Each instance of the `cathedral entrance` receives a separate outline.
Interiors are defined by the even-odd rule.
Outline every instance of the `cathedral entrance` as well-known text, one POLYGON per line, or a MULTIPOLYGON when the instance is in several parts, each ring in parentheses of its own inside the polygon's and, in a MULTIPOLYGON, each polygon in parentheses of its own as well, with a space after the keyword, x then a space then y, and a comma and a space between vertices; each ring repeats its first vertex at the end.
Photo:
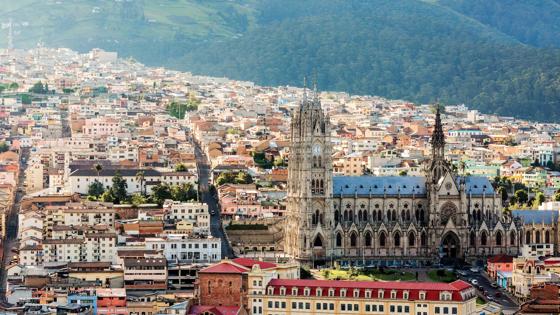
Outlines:
POLYGON ((448 232, 443 236, 441 244, 440 253, 442 260, 447 261, 451 261, 456 260, 461 257, 460 246, 460 241, 458 235, 453 232, 448 232))

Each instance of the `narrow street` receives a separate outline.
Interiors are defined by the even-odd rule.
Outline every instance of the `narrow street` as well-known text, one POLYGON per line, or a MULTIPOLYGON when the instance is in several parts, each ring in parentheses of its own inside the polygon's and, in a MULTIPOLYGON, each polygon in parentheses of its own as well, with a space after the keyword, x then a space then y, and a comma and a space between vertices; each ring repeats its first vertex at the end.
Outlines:
POLYGON ((11 250, 17 247, 18 221, 18 212, 20 207, 20 203, 24 195, 23 186, 25 179, 25 171, 27 167, 27 163, 29 156, 29 148, 23 148, 20 157, 20 169, 13 206, 6 212, 6 235, 2 241, 3 247, 3 254, 0 269, 0 301, 2 305, 6 305, 6 286, 7 278, 6 265, 7 267, 15 254, 11 250))
POLYGON ((193 142, 195 149, 195 156, 197 163, 200 201, 208 204, 208 208, 210 213, 210 227, 212 236, 217 237, 221 239, 221 244, 222 258, 233 258, 234 256, 233 251, 227 239, 222 225, 217 197, 210 190, 209 180, 210 176, 210 165, 207 157, 196 142, 193 142))

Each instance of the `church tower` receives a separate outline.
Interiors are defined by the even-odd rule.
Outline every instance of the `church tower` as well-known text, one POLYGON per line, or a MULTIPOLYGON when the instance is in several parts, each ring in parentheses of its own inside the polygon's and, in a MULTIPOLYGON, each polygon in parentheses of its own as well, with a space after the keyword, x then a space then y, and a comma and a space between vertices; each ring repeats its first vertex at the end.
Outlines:
POLYGON ((323 113, 316 88, 314 88, 313 97, 309 99, 305 88, 302 102, 292 115, 291 128, 291 142, 288 173, 287 208, 284 243, 284 249, 287 254, 300 261, 310 262, 325 259, 332 249, 332 233, 334 218, 332 211, 332 166, 329 117, 323 113))

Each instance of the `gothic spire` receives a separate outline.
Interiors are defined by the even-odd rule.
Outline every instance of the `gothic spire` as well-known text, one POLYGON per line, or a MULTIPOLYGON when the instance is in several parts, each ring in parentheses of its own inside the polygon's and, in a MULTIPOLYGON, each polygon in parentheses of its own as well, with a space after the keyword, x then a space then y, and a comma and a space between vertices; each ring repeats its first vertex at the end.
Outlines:
POLYGON ((445 137, 441 120, 440 105, 436 103, 436 113, 434 130, 432 136, 431 141, 433 156, 432 158, 435 159, 437 158, 442 159, 444 155, 445 141, 445 137))
POLYGON ((308 77, 304 76, 303 87, 304 88, 303 93, 303 98, 302 105, 305 106, 307 101, 307 78, 308 77))

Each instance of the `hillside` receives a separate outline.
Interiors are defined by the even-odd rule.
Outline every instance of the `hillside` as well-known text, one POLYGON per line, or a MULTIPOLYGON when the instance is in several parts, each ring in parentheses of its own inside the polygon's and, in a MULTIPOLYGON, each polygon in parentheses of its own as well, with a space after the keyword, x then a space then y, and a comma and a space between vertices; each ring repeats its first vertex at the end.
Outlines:
MULTIPOLYGON (((273 85, 285 84, 300 85, 303 77, 317 71, 320 88, 427 102, 438 100, 451 103, 464 103, 487 112, 551 121, 560 121, 560 48, 560 0, 520 0, 514 1, 492 0, 308 0, 304 1, 294 0, 126 0, 122 1, 96 0, 53 1, 21 0, 0 7, 0 21, 12 18, 20 24, 15 42, 18 47, 31 47, 39 40, 50 46, 65 46, 82 51, 97 47, 113 50, 152 65, 164 65, 201 74, 218 75, 273 85)), ((0 44, 5 45, 3 35, 0 44)))

